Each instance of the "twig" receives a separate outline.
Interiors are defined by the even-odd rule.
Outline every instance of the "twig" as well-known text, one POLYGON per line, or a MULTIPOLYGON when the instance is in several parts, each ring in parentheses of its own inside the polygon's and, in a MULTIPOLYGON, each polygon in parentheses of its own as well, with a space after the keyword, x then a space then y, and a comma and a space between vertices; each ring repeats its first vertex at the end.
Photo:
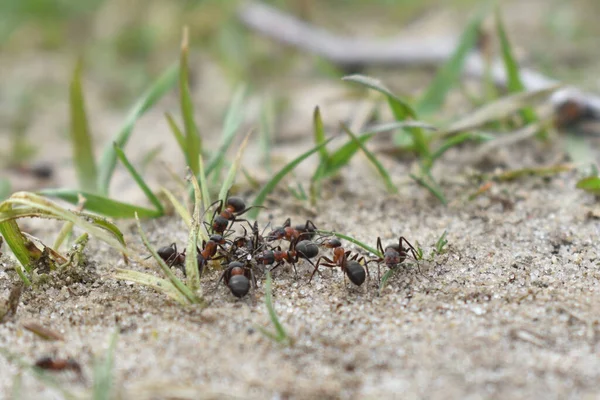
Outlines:
MULTIPOLYGON (((313 26, 265 4, 250 2, 241 7, 238 14, 241 21, 252 30, 280 42, 320 56, 340 66, 350 67, 364 65, 410 66, 439 65, 450 57, 458 43, 457 38, 412 39, 397 36, 386 39, 354 38, 340 36, 318 27, 313 26)), ((554 93, 551 98, 551 103, 557 108, 566 103, 576 106, 584 116, 600 119, 600 96, 586 93, 574 87, 567 87, 554 93)), ((559 82, 530 69, 521 69, 521 76, 526 90, 537 90, 555 85, 559 82)), ((481 77, 486 73, 485 61, 479 53, 472 53, 466 61, 463 73, 468 76, 481 77)), ((500 86, 506 86, 507 78, 502 62, 498 60, 492 64, 491 75, 495 83, 500 86)))

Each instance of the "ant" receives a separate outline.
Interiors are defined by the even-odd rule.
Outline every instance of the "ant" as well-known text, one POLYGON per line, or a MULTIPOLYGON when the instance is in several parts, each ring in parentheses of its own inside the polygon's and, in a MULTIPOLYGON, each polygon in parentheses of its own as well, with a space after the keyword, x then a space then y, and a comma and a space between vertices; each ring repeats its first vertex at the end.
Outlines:
POLYGON ((76 373, 80 380, 84 383, 84 378, 81 366, 78 362, 71 358, 65 359, 55 359, 46 355, 45 357, 40 358, 35 362, 34 366, 42 369, 56 372, 70 370, 76 373))
MULTIPOLYGON (((210 236, 208 242, 203 242, 203 248, 201 251, 197 246, 197 262, 200 275, 204 267, 209 260, 213 259, 217 252, 219 246, 227 244, 227 240, 221 235, 215 234, 210 236)), ((176 266, 181 268, 185 262, 186 258, 185 250, 182 252, 178 252, 176 244, 173 243, 169 246, 162 247, 157 250, 158 255, 170 266, 176 266)))
POLYGON ((377 250, 384 256, 371 260, 378 263, 378 279, 380 279, 380 263, 383 262, 388 268, 392 269, 396 268, 399 264, 403 263, 408 256, 409 251, 414 259, 417 260, 416 250, 410 242, 405 237, 401 236, 398 240, 398 244, 391 244, 384 248, 383 248, 380 237, 377 238, 377 250), (404 241, 407 247, 402 246, 404 241))
POLYGON ((256 281, 251 269, 245 263, 238 261, 231 261, 227 268, 223 273, 217 283, 217 286, 223 278, 225 283, 228 287, 233 295, 239 298, 244 297, 249 292, 250 286, 250 280, 256 287, 256 281))
MULTIPOLYGON (((172 266, 182 266, 185 261, 185 250, 181 253, 177 251, 177 245, 173 242, 171 245, 159 248, 156 253, 169 265, 172 266)), ((152 256, 146 257, 148 258, 152 256)))
POLYGON ((225 206, 223 209, 223 200, 219 200, 212 205, 219 203, 219 205, 214 212, 211 225, 213 231, 219 234, 223 234, 227 229, 230 222, 243 221, 236 218, 245 213, 255 206, 247 207, 243 199, 239 197, 231 196, 225 202, 225 206))
POLYGON ((310 258, 313 258, 317 256, 319 251, 316 244, 308 240, 298 241, 299 238, 297 238, 291 242, 289 249, 286 251, 282 251, 280 245, 274 249, 266 250, 254 257, 257 262, 264 265, 269 265, 276 264, 269 270, 272 271, 281 265, 286 261, 292 265, 296 276, 297 276, 296 264, 300 258, 306 259, 311 264, 310 258))
POLYGON ((290 242, 301 237, 309 239, 313 238, 315 234, 317 229, 313 222, 308 219, 304 225, 301 224, 291 228, 291 219, 288 217, 282 226, 276 228, 268 234, 267 239, 269 241, 279 240, 284 239, 290 241, 290 242))
POLYGON ((363 268, 359 261, 364 261, 365 257, 358 258, 360 254, 356 254, 351 258, 349 258, 351 251, 345 251, 340 240, 337 238, 333 238, 321 244, 325 247, 333 249, 333 260, 323 256, 320 257, 309 280, 309 284, 317 271, 318 273, 318 267, 322 265, 323 266, 335 268, 336 267, 340 267, 343 273, 347 275, 351 282, 358 286, 362 285, 366 278, 365 267, 368 275, 369 272, 368 267, 368 261, 363 268), (325 263, 321 263, 324 259, 325 263))

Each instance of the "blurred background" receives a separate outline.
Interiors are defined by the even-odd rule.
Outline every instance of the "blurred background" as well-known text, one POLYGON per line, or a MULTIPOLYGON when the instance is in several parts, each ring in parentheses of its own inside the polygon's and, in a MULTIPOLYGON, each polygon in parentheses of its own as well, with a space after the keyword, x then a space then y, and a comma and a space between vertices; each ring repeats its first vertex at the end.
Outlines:
MULTIPOLYGON (((183 25, 190 26, 190 67, 199 122, 205 135, 217 134, 225 108, 236 85, 246 83, 251 94, 269 94, 280 111, 296 108, 282 128, 293 126, 297 130, 310 129, 310 110, 324 98, 323 88, 340 86, 339 78, 345 73, 321 58, 282 45, 249 30, 240 23, 237 13, 242 2, 233 0, 127 0, 1 0, 0 5, 0 165, 3 176, 11 168, 41 161, 68 166, 70 151, 68 147, 68 86, 78 57, 84 59, 84 90, 94 140, 102 145, 113 135, 134 101, 164 69, 178 60, 183 25)), ((600 4, 597 0, 508 0, 499 2, 507 29, 521 63, 549 76, 590 91, 600 91, 600 49, 598 45, 600 4)), ((310 23, 344 36, 389 37, 397 35, 416 38, 458 36, 480 0, 327 0, 274 0, 265 2, 310 23)), ((407 93, 421 89, 432 77, 431 71, 389 68, 368 68, 360 72, 386 79, 386 83, 407 93)), ((169 136, 163 114, 165 109, 159 107, 156 114, 135 130, 154 129, 159 125, 165 138, 169 136)), ((142 142, 141 147, 146 153, 154 147, 142 142)), ((66 170, 64 177, 68 183, 73 175, 66 170)))

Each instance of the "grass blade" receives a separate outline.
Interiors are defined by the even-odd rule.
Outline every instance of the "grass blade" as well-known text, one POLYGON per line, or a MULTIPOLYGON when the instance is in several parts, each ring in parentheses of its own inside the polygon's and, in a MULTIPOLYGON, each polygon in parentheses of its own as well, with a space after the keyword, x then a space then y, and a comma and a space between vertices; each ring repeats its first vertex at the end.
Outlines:
POLYGON ((70 85, 70 115, 71 119, 70 132, 71 141, 73 146, 73 158, 80 188, 87 191, 95 192, 97 188, 97 170, 92 149, 92 140, 90 135, 88 122, 85 107, 85 103, 82 88, 81 77, 83 66, 81 58, 76 65, 70 85))
POLYGON ((0 201, 1 201, 9 197, 11 193, 12 189, 11 188, 11 183, 9 179, 7 178, 0 178, 0 201))
POLYGON ((223 183, 219 193, 219 199, 225 202, 227 194, 232 186, 235 179, 240 166, 242 156, 247 145, 249 139, 253 131, 249 131, 241 145, 234 161, 230 168, 227 176, 223 183))
POLYGON ((222 140, 218 150, 214 156, 209 162, 206 169, 206 175, 208 176, 212 174, 213 183, 219 180, 222 167, 226 154, 242 123, 245 116, 243 111, 243 107, 246 93, 246 87, 241 85, 235 92, 226 113, 225 119, 221 136, 222 140))
POLYGON ((462 71, 466 58, 474 47, 477 41, 479 34, 479 29, 485 13, 480 11, 468 24, 465 30, 459 40, 459 44, 455 51, 445 64, 440 68, 432 82, 426 90, 424 94, 417 104, 416 109, 419 114, 430 114, 435 112, 440 109, 444 102, 448 93, 460 80, 462 71))
POLYGON ((189 303, 197 303, 202 302, 202 299, 198 298, 184 283, 175 276, 169 267, 150 244, 145 233, 141 227, 141 223, 138 216, 136 214, 136 222, 141 239, 147 249, 158 263, 163 273, 174 287, 186 298, 189 303))
POLYGON ((275 329, 275 334, 258 325, 259 330, 265 335, 275 341, 282 344, 289 346, 293 345, 293 340, 287 333, 285 329, 279 320, 273 305, 272 298, 272 280, 271 276, 269 272, 267 272, 267 275, 265 287, 265 304, 267 308, 271 322, 275 329))
POLYGON ((156 277, 152 275, 132 270, 121 269, 117 268, 115 274, 113 274, 113 278, 118 280, 129 281, 153 288, 158 292, 166 295, 181 304, 184 305, 190 304, 189 300, 168 280, 156 277))
POLYGON ((109 400, 114 397, 112 396, 113 386, 113 380, 114 357, 119 330, 115 328, 115 332, 111 336, 109 347, 104 358, 103 363, 95 360, 94 371, 93 391, 92 396, 93 400, 109 400))
MULTIPOLYGON (((325 132, 323 123, 318 105, 314 110, 313 117, 313 128, 315 140, 316 146, 325 142, 325 132)), ((326 147, 321 147, 319 151, 320 158, 321 162, 327 164, 329 160, 329 154, 326 147)))
POLYGON ((432 161, 434 161, 441 157, 443 154, 451 148, 458 145, 470 140, 484 140, 482 141, 490 140, 489 136, 479 134, 477 133, 465 132, 451 137, 444 141, 434 152, 431 157, 432 161))
POLYGON ((162 216, 164 213, 164 209, 162 204, 150 189, 140 175, 129 161, 126 156, 123 150, 122 150, 115 141, 114 148, 117 156, 122 163, 142 190, 146 196, 155 207, 158 215, 156 216, 162 216))
MULTIPOLYGON (((25 285, 29 286, 31 283, 24 271, 31 272, 33 260, 27 246, 27 244, 31 243, 22 233, 14 220, 0 222, 0 233, 19 262, 15 265, 15 269, 21 279, 25 285)), ((4 212, 6 208, 0 206, 0 212, 4 212)))
POLYGON ((177 66, 172 66, 165 71, 139 99, 129 112, 121 129, 113 139, 106 147, 100 161, 98 173, 98 192, 106 196, 109 191, 110 182, 116 166, 117 158, 113 145, 113 141, 117 143, 119 147, 123 148, 128 141, 136 121, 174 86, 177 81, 178 75, 178 70, 177 66))
MULTIPOLYGON (((199 188, 197 184, 194 185, 195 199, 193 216, 187 243, 185 263, 186 279, 186 284, 193 292, 197 293, 200 288, 200 279, 201 271, 199 271, 199 267, 197 259, 198 245, 198 236, 200 225, 200 208, 202 207, 199 188)), ((192 181, 196 183, 196 179, 192 177, 192 181)))
POLYGON ((183 154, 186 155, 186 139, 184 135, 171 114, 167 112, 165 115, 170 128, 183 154))
POLYGON ((336 232, 324 230, 317 230, 316 233, 323 235, 330 235, 335 236, 341 239, 343 239, 357 245, 371 253, 380 257, 384 256, 376 249, 358 240, 347 235, 336 232))
MULTIPOLYGON (((507 77, 507 85, 508 91, 512 93, 525 91, 525 87, 521 79, 519 66, 515 59, 508 37, 503 24, 499 9, 496 9, 495 18, 498 36, 500 41, 502 57, 507 77)), ((526 125, 536 122, 538 122, 539 118, 533 108, 528 107, 521 110, 520 113, 526 125)), ((547 138, 547 131, 543 129, 538 132, 538 137, 542 139, 547 138)))
POLYGON ((184 123, 185 139, 185 149, 186 159, 190 168, 196 177, 199 171, 198 158, 202 148, 200 135, 196 124, 194 120, 194 108, 190 93, 189 84, 188 58, 189 50, 189 45, 188 28, 184 26, 181 46, 180 67, 179 81, 180 101, 181 111, 184 123))
POLYGON ((447 201, 445 197, 437 185, 438 184, 431 184, 429 183, 424 179, 413 174, 408 175, 417 183, 425 188, 431 192, 443 205, 447 205, 447 201))
MULTIPOLYGON (((299 164, 316 152, 323 146, 330 142, 333 138, 329 138, 323 143, 300 155, 285 166, 265 185, 255 198, 254 203, 255 206, 261 206, 265 200, 267 195, 272 192, 281 180, 299 164)), ((254 208, 248 212, 248 218, 255 219, 262 208, 254 208)))
POLYGON ((383 165, 377 159, 358 139, 355 134, 351 132, 349 128, 344 124, 342 122, 341 126, 342 128, 360 148, 364 153, 367 158, 371 161, 383 179, 385 183, 387 190, 391 193, 397 193, 397 188, 393 183, 389 174, 383 165))
POLYGON ((488 123, 503 119, 513 114, 517 111, 534 103, 546 98, 552 93, 561 87, 561 85, 555 85, 543 89, 519 93, 504 97, 489 103, 470 113, 464 117, 453 123, 446 129, 441 132, 439 136, 449 136, 459 132, 471 130, 479 127, 488 123))
POLYGON ((100 214, 112 218, 132 218, 137 212, 141 217, 148 218, 154 218, 162 215, 162 212, 126 203, 121 202, 102 196, 80 191, 68 189, 45 189, 36 193, 44 196, 58 198, 75 205, 79 203, 79 195, 83 196, 86 200, 85 205, 86 210, 100 214))
POLYGON ((581 189, 589 193, 596 195, 600 195, 600 178, 596 176, 592 176, 579 180, 576 185, 576 188, 581 189))
POLYGON ((172 192, 162 186, 161 189, 164 194, 169 200, 173 206, 175 210, 180 216, 186 225, 190 228, 192 221, 192 217, 186 207, 178 201, 172 192))

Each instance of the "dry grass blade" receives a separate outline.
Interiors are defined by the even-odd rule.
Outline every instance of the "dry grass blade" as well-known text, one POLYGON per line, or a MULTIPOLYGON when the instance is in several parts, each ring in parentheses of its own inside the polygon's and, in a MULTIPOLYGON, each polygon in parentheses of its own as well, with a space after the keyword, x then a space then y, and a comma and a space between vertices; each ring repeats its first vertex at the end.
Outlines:
POLYGON ((188 227, 191 227, 192 217, 186 207, 182 203, 178 201, 173 193, 167 189, 161 186, 161 190, 173 206, 175 210, 180 216, 184 222, 188 227))
POLYGON ((187 297, 182 294, 170 281, 165 279, 156 277, 152 275, 132 270, 121 269, 117 268, 115 273, 113 274, 113 278, 118 280, 129 281, 153 288, 158 292, 164 294, 183 305, 188 305, 190 302, 187 297))
POLYGON ((22 324, 25 329, 33 333, 39 337, 45 340, 50 341, 64 341, 64 337, 56 331, 46 327, 34 321, 29 321, 31 322, 26 322, 22 324))
POLYGON ((234 182, 238 171, 240 166, 242 157, 252 132, 253 131, 249 131, 239 148, 235 159, 228 172, 228 174, 223 183, 219 193, 219 199, 225 201, 227 194, 234 182))

